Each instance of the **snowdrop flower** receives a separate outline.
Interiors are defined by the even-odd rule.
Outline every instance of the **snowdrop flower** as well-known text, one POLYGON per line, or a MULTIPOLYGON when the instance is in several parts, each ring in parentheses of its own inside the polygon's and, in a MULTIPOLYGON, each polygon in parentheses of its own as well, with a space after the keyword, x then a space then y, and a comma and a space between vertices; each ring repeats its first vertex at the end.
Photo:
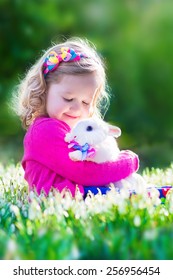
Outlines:
POLYGON ((63 198, 61 198, 61 202, 63 206, 64 209, 67 210, 71 209, 73 206, 75 201, 73 197, 72 199, 72 196, 70 192, 66 192, 65 197, 63 198))
POLYGON ((20 212, 18 207, 15 205, 11 205, 10 207, 10 211, 14 213, 16 215, 14 216, 19 216, 20 212))
POLYGON ((74 214, 76 219, 80 219, 81 218, 86 219, 88 217, 86 209, 86 206, 84 202, 82 202, 74 204, 73 209, 74 214))
POLYGON ((150 188, 149 193, 149 194, 152 204, 156 206, 161 204, 161 201, 159 197, 160 195, 159 191, 154 187, 152 188, 150 188))
POLYGON ((12 239, 9 239, 7 243, 6 251, 5 254, 4 259, 8 260, 13 259, 19 258, 18 257, 17 255, 16 257, 17 248, 18 250, 16 242, 12 239))
POLYGON ((138 227, 141 225, 141 219, 139 215, 137 215, 135 216, 133 221, 135 226, 138 227))
POLYGON ((155 229, 148 229, 150 230, 145 230, 143 234, 144 239, 149 240, 153 240, 157 238, 158 234, 157 230, 155 229))
POLYGON ((29 207, 28 216, 29 219, 31 220, 40 219, 42 216, 41 208, 40 207, 36 200, 34 199, 31 203, 29 207))
POLYGON ((0 212, 0 215, 3 216, 4 216, 5 212, 6 212, 4 208, 2 208, 0 212))
POLYGON ((16 225, 12 224, 10 226, 10 232, 13 233, 15 232, 15 226, 16 225))

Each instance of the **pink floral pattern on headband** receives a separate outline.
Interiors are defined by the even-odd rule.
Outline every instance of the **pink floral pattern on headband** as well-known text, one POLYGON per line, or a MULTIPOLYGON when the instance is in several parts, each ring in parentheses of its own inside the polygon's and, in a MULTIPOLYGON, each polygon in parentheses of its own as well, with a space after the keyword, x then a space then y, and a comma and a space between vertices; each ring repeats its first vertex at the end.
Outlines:
POLYGON ((55 51, 51 51, 45 59, 43 66, 44 68, 43 72, 45 76, 50 72, 56 70, 59 65, 60 62, 65 61, 63 62, 74 61, 78 61, 82 58, 84 57, 86 58, 88 57, 84 54, 77 53, 74 49, 66 47, 62 47, 64 48, 61 48, 61 53, 59 56, 55 51))

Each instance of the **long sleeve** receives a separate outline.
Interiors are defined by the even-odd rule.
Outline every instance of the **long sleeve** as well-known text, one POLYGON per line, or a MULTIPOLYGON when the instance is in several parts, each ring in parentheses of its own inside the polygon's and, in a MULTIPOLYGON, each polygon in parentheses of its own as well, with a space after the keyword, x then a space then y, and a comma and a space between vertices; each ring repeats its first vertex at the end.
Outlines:
POLYGON ((77 162, 72 161, 69 157, 69 151, 67 143, 64 140, 65 134, 71 129, 64 122, 49 118, 39 118, 29 130, 26 135, 24 141, 25 152, 22 163, 24 167, 27 160, 28 161, 33 161, 38 162, 45 166, 56 173, 62 177, 79 184, 87 186, 91 185, 100 186, 104 185, 121 180, 137 170, 139 166, 138 156, 133 153, 127 151, 121 152, 117 160, 114 162, 103 163, 99 164, 87 161, 77 162))

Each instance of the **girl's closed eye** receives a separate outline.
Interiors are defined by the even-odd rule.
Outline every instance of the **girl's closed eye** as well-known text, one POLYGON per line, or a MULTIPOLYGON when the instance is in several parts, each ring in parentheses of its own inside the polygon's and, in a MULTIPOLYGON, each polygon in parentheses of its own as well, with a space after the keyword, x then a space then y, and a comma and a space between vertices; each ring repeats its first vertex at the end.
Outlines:
POLYGON ((73 101, 73 98, 67 99, 69 98, 64 98, 63 96, 64 101, 69 102, 73 101))
POLYGON ((83 104, 87 106, 91 105, 89 104, 91 103, 83 101, 83 104))
MULTIPOLYGON (((67 102, 72 102, 73 100, 73 98, 67 98, 63 97, 63 100, 67 102)), ((91 104, 89 102, 83 101, 82 102, 85 106, 89 106, 91 104)))

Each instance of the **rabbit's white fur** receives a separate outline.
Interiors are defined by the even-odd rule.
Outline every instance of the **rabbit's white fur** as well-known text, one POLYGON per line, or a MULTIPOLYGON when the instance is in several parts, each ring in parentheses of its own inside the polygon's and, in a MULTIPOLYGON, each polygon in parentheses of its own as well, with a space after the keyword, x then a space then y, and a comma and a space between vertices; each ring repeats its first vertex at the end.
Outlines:
MULTIPOLYGON (((114 137, 118 138, 121 134, 120 128, 111 125, 99 119, 89 118, 88 119, 84 119, 80 121, 72 128, 71 132, 66 134, 65 141, 69 143, 74 140, 81 146, 88 144, 96 150, 95 156, 86 158, 85 160, 89 160, 94 162, 101 163, 109 161, 115 161, 120 151, 118 147, 117 142, 114 137)), ((135 185, 141 184, 144 185, 145 183, 142 177, 135 173, 125 179, 115 183, 116 187, 123 188, 124 184, 128 184, 135 189, 135 185)), ((69 157, 73 160, 78 161, 82 160, 82 153, 79 149, 69 153, 69 157)))
MULTIPOLYGON (((86 158, 86 160, 90 160, 99 163, 110 161, 114 161, 117 157, 120 151, 118 147, 117 143, 113 137, 111 136, 119 137, 121 134, 121 130, 117 127, 109 125, 102 121, 89 118, 90 119, 86 119, 79 121, 71 131, 71 132, 66 135, 65 140, 65 141, 70 143, 73 139, 74 140, 81 146, 85 145, 86 143, 93 147, 96 151, 96 154, 91 158, 86 158), (87 130, 88 127, 93 130, 87 130)), ((82 152, 80 151, 74 151, 69 153, 69 157, 73 160, 78 160, 78 161, 82 159, 82 152)))

